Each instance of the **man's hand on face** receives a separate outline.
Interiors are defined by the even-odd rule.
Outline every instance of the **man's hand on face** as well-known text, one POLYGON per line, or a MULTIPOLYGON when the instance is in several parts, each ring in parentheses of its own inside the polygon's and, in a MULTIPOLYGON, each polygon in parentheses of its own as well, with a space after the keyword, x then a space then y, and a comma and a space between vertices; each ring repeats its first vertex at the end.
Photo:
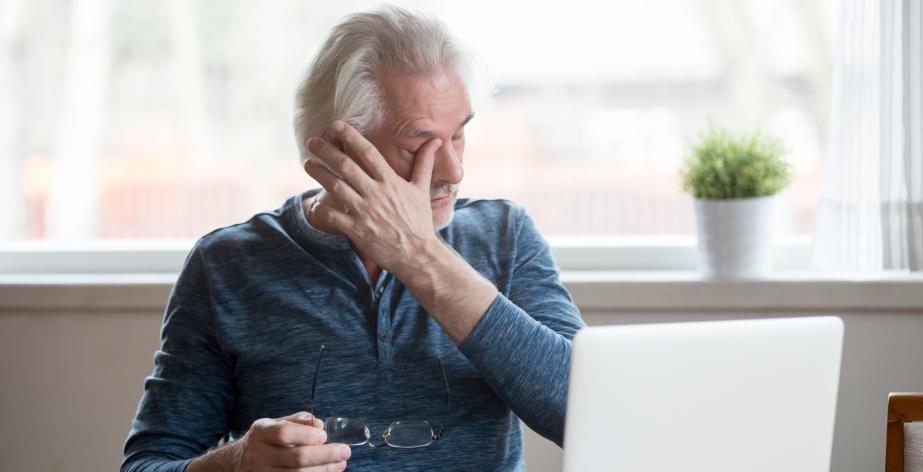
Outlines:
POLYGON ((276 419, 265 418, 255 421, 247 433, 240 439, 192 462, 188 468, 189 472, 206 471, 239 472, 298 471, 302 472, 341 471, 345 470, 351 451, 349 446, 342 444, 324 444, 327 438, 322 422, 305 411, 285 417, 276 419))
POLYGON ((306 171, 340 202, 345 205, 345 211, 328 205, 316 205, 313 210, 319 218, 347 236, 362 252, 382 267, 397 275, 404 269, 409 269, 415 257, 435 243, 441 245, 433 227, 430 189, 435 153, 442 142, 437 138, 431 139, 422 145, 416 155, 412 175, 409 182, 394 172, 379 151, 353 127, 338 119, 328 128, 330 135, 324 138, 314 137, 308 141, 308 148, 334 172, 312 160, 305 164, 306 171), (342 150, 331 141, 338 141, 342 146, 342 150))
POLYGON ((419 303, 457 344, 461 344, 473 330, 498 294, 497 287, 480 274, 443 242, 435 230, 431 202, 431 182, 436 152, 443 143, 436 137, 424 143, 417 151, 409 181, 394 171, 375 146, 348 124, 338 120, 329 127, 331 136, 311 138, 308 143, 309 150, 325 164, 309 161, 304 168, 337 201, 337 205, 327 205, 323 200, 315 200, 311 212, 318 221, 347 236, 359 252, 396 276, 410 291, 419 303))

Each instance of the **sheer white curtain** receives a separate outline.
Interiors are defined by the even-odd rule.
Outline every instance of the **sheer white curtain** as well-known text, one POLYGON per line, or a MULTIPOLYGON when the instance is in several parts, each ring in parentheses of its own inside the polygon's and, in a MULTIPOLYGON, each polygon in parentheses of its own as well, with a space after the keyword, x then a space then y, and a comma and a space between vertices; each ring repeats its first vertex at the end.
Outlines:
POLYGON ((826 269, 869 272, 880 270, 923 270, 923 71, 923 3, 919 0, 843 0, 831 103, 831 115, 821 197, 817 215, 814 242, 814 265, 826 269))

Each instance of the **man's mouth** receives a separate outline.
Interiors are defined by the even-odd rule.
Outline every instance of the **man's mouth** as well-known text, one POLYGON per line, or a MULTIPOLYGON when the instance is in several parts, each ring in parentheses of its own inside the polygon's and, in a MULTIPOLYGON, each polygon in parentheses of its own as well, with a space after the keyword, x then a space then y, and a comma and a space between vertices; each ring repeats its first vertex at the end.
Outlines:
POLYGON ((431 206, 440 206, 445 204, 449 201, 450 201, 453 194, 452 193, 448 193, 441 196, 434 198, 431 199, 431 206))
POLYGON ((431 188, 431 206, 434 207, 442 206, 449 203, 458 190, 458 184, 449 184, 445 182, 435 185, 431 188))

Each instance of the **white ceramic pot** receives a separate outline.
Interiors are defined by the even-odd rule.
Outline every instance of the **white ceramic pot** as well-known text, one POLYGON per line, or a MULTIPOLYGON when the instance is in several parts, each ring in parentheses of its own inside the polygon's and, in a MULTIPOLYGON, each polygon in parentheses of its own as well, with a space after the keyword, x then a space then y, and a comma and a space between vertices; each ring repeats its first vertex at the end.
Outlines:
POLYGON ((699 262, 703 274, 706 278, 723 279, 737 279, 760 278, 767 276, 771 265, 771 243, 773 212, 775 196, 737 199, 694 199, 697 227, 699 262))

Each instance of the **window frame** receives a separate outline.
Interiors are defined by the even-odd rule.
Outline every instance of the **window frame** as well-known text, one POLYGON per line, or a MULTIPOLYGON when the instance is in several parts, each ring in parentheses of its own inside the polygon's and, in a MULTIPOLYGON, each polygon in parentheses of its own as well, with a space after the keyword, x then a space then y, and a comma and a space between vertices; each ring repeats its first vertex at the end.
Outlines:
MULTIPOLYGON (((679 310, 683 312, 762 313, 770 314, 782 311, 841 313, 873 309, 917 313, 923 304, 923 274, 886 272, 873 274, 831 273, 809 269, 810 243, 806 237, 782 241, 774 249, 774 270, 765 279, 713 280, 703 278, 696 267, 696 248, 692 238, 552 238, 548 242, 561 271, 561 281, 587 317, 621 311, 639 313, 679 310)), ((76 310, 145 312, 161 312, 193 241, 174 240, 170 241, 98 241, 82 244, 30 242, 0 244, 0 312, 72 312, 76 310)))

